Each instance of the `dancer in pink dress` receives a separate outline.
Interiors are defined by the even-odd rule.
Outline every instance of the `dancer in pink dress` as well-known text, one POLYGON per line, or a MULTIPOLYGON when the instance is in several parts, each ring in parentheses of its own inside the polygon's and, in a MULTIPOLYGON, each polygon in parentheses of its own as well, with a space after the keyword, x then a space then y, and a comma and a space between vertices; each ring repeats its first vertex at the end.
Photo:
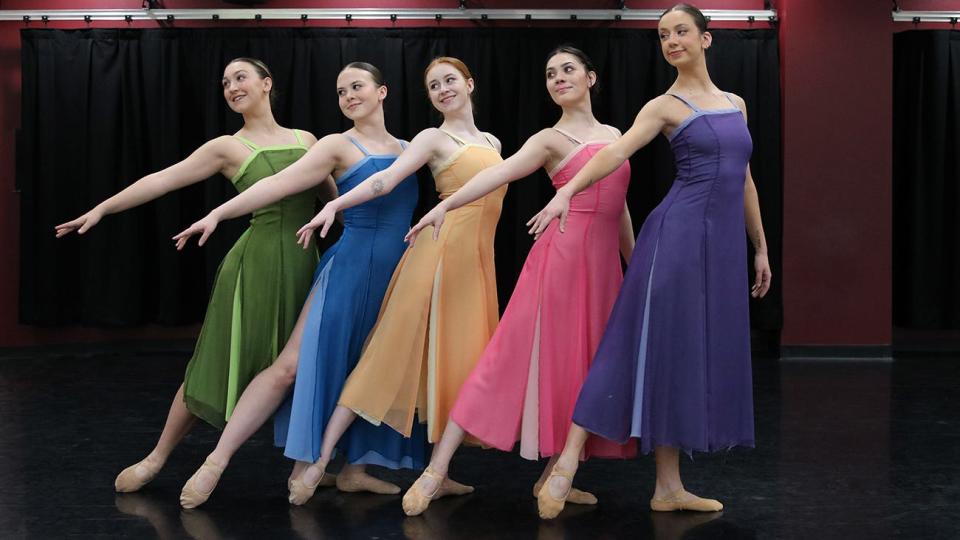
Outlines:
MULTIPOLYGON (((435 448, 429 466, 403 498, 403 508, 409 516, 423 512, 446 475, 450 459, 467 434, 494 448, 510 451, 519 439, 521 457, 532 460, 550 456, 546 472, 563 449, 577 397, 622 282, 620 253, 629 260, 634 244, 632 225, 624 202, 631 173, 627 163, 574 199, 564 235, 554 226, 538 238, 527 258, 502 319, 476 367, 462 387, 440 443, 435 448)), ((556 189, 562 186, 600 149, 620 136, 618 131, 595 120, 590 106, 597 75, 587 55, 573 47, 561 46, 548 55, 546 78, 547 91, 564 112, 556 126, 537 133, 512 157, 477 174, 471 181, 436 207, 411 229, 408 240, 430 224, 436 238, 446 212, 475 200, 505 183, 525 177, 542 167, 547 170, 556 189)), ((592 456, 623 458, 635 454, 634 444, 621 445, 595 436, 586 445, 582 458, 592 456)), ((577 490, 568 501, 595 505, 595 496, 577 490)), ((533 488, 534 497, 546 475, 533 488)))

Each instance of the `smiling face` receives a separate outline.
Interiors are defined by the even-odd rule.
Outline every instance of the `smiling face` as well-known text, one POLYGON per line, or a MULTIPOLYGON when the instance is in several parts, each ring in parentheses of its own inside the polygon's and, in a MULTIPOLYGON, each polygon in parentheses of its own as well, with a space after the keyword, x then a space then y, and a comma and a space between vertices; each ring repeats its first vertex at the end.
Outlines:
POLYGON ((660 20, 658 28, 662 52, 668 63, 676 67, 680 67, 699 61, 703 58, 703 52, 712 44, 712 35, 708 32, 701 32, 691 15, 681 10, 668 11, 660 20))
POLYGON ((370 72, 362 69, 348 67, 339 74, 337 80, 337 87, 338 103, 343 114, 348 118, 354 121, 363 118, 380 109, 387 93, 386 86, 377 84, 370 72))
POLYGON ((472 107, 470 96, 474 89, 474 83, 472 78, 466 78, 463 73, 453 65, 445 62, 440 62, 429 69, 425 76, 425 82, 431 102, 436 109, 443 114, 447 114, 465 107, 472 107))
POLYGON ((554 55, 548 60, 545 73, 547 90, 554 102, 561 106, 578 102, 588 98, 590 93, 590 88, 596 83, 596 73, 588 70, 582 61, 571 53, 559 53, 554 55))
POLYGON ((231 62, 225 69, 222 81, 223 95, 231 109, 241 114, 263 104, 264 100, 269 104, 270 91, 272 87, 272 79, 268 77, 262 77, 254 65, 241 61, 231 62))

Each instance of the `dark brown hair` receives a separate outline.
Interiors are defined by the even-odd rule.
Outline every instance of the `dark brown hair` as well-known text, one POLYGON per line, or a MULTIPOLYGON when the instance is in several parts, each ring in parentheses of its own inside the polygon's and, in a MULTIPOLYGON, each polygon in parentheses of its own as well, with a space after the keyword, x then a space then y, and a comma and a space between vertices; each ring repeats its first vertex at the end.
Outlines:
MULTIPOLYGON (((264 62, 258 59, 250 57, 239 57, 228 62, 228 65, 239 62, 250 64, 261 78, 262 79, 269 78, 273 81, 272 73, 264 62)), ((269 98, 272 106, 275 102, 276 97, 275 88, 275 80, 269 92, 269 98)))
POLYGON ((382 73, 378 68, 371 64, 366 62, 357 61, 355 62, 351 62, 344 66, 341 73, 347 69, 356 69, 365 71, 369 73, 374 83, 378 86, 385 86, 384 79, 382 73))
POLYGON ((701 11, 696 7, 687 3, 681 3, 673 6, 663 12, 658 20, 662 18, 669 13, 675 11, 680 11, 686 13, 692 17, 697 28, 699 29, 700 33, 705 33, 708 29, 708 21, 701 11))
POLYGON ((550 61, 556 55, 565 53, 576 57, 588 73, 593 72, 597 77, 596 81, 590 88, 590 93, 592 97, 596 97, 600 90, 599 80, 599 76, 597 71, 588 55, 581 50, 569 44, 561 44, 555 48, 547 55, 545 63, 550 61))

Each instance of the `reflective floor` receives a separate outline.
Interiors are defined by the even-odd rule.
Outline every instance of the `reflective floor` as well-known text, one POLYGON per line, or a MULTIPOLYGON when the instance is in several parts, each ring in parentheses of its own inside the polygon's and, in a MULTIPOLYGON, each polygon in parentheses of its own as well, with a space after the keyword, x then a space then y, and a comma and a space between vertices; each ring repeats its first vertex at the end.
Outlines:
MULTIPOLYGON (((182 352, 101 352, 81 355, 36 352, 0 357, 0 538, 198 538, 406 539, 619 538, 689 539, 788 538, 958 538, 960 529, 960 358, 905 358, 891 362, 796 363, 757 359, 754 371, 757 447, 685 459, 682 470, 688 490, 723 500, 727 509, 721 514, 652 514, 647 507, 654 475, 650 456, 628 461, 593 460, 583 466, 576 482, 601 498, 598 507, 569 507, 555 522, 540 522, 530 490, 542 467, 511 454, 473 449, 460 451, 450 470, 455 478, 478 487, 474 495, 436 501, 422 517, 408 518, 402 514, 399 497, 339 493, 334 489, 321 490, 304 508, 291 507, 285 500, 289 464, 272 445, 269 428, 262 430, 236 455, 212 499, 199 510, 182 511, 177 503, 180 487, 214 444, 218 431, 200 424, 171 458, 161 475, 138 494, 115 494, 111 485, 118 471, 143 457, 155 442, 188 355, 182 352)), ((416 476, 410 472, 375 471, 405 488, 416 476)))

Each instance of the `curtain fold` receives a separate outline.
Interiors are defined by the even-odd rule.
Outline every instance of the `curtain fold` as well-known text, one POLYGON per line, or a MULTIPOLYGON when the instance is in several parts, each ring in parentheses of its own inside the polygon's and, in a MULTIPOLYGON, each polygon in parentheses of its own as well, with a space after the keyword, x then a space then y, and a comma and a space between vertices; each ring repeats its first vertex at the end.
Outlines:
MULTIPOLYGON (((383 69, 389 92, 385 105, 387 128, 405 140, 439 121, 426 98, 421 71, 435 55, 460 56, 473 71, 477 86, 476 125, 502 139, 505 156, 515 152, 528 137, 558 120, 560 111, 547 95, 544 79, 545 54, 559 43, 571 43, 589 53, 598 68, 601 91, 594 103, 596 117, 625 131, 643 104, 666 90, 676 75, 661 57, 656 30, 579 29, 242 29, 74 30, 22 30, 23 95, 22 130, 18 152, 18 181, 22 189, 21 236, 21 321, 28 324, 57 325, 80 323, 101 326, 190 323, 201 320, 211 282, 221 258, 246 225, 242 218, 222 225, 204 248, 175 251, 169 238, 236 192, 228 181, 218 176, 124 213, 107 217, 87 235, 54 240, 53 225, 77 216, 140 177, 181 160, 205 141, 238 130, 242 119, 227 109, 219 85, 225 63, 238 55, 260 57, 272 68, 279 96, 273 112, 282 125, 309 130, 319 136, 350 127, 336 105, 335 80, 340 68, 349 61, 365 60, 383 69)), ((782 201, 779 57, 776 30, 716 30, 708 58, 712 77, 722 89, 741 95, 746 101, 755 149, 751 166, 758 186, 774 274, 779 276, 782 201)), ((553 194, 547 175, 541 172, 511 185, 496 236, 497 276, 501 305, 505 305, 532 241, 523 225, 553 194)), ((667 140, 660 137, 632 158, 633 177, 628 200, 636 229, 668 190, 675 171, 667 140)), ((777 331, 781 326, 780 280, 775 278, 770 296, 752 306, 753 327, 777 331)), ((421 200, 418 216, 437 201, 427 169, 419 173, 421 200)))
POLYGON ((893 313, 895 326, 913 329, 960 329, 960 219, 957 212, 960 207, 960 65, 960 31, 916 30, 894 34, 893 190, 893 313))

